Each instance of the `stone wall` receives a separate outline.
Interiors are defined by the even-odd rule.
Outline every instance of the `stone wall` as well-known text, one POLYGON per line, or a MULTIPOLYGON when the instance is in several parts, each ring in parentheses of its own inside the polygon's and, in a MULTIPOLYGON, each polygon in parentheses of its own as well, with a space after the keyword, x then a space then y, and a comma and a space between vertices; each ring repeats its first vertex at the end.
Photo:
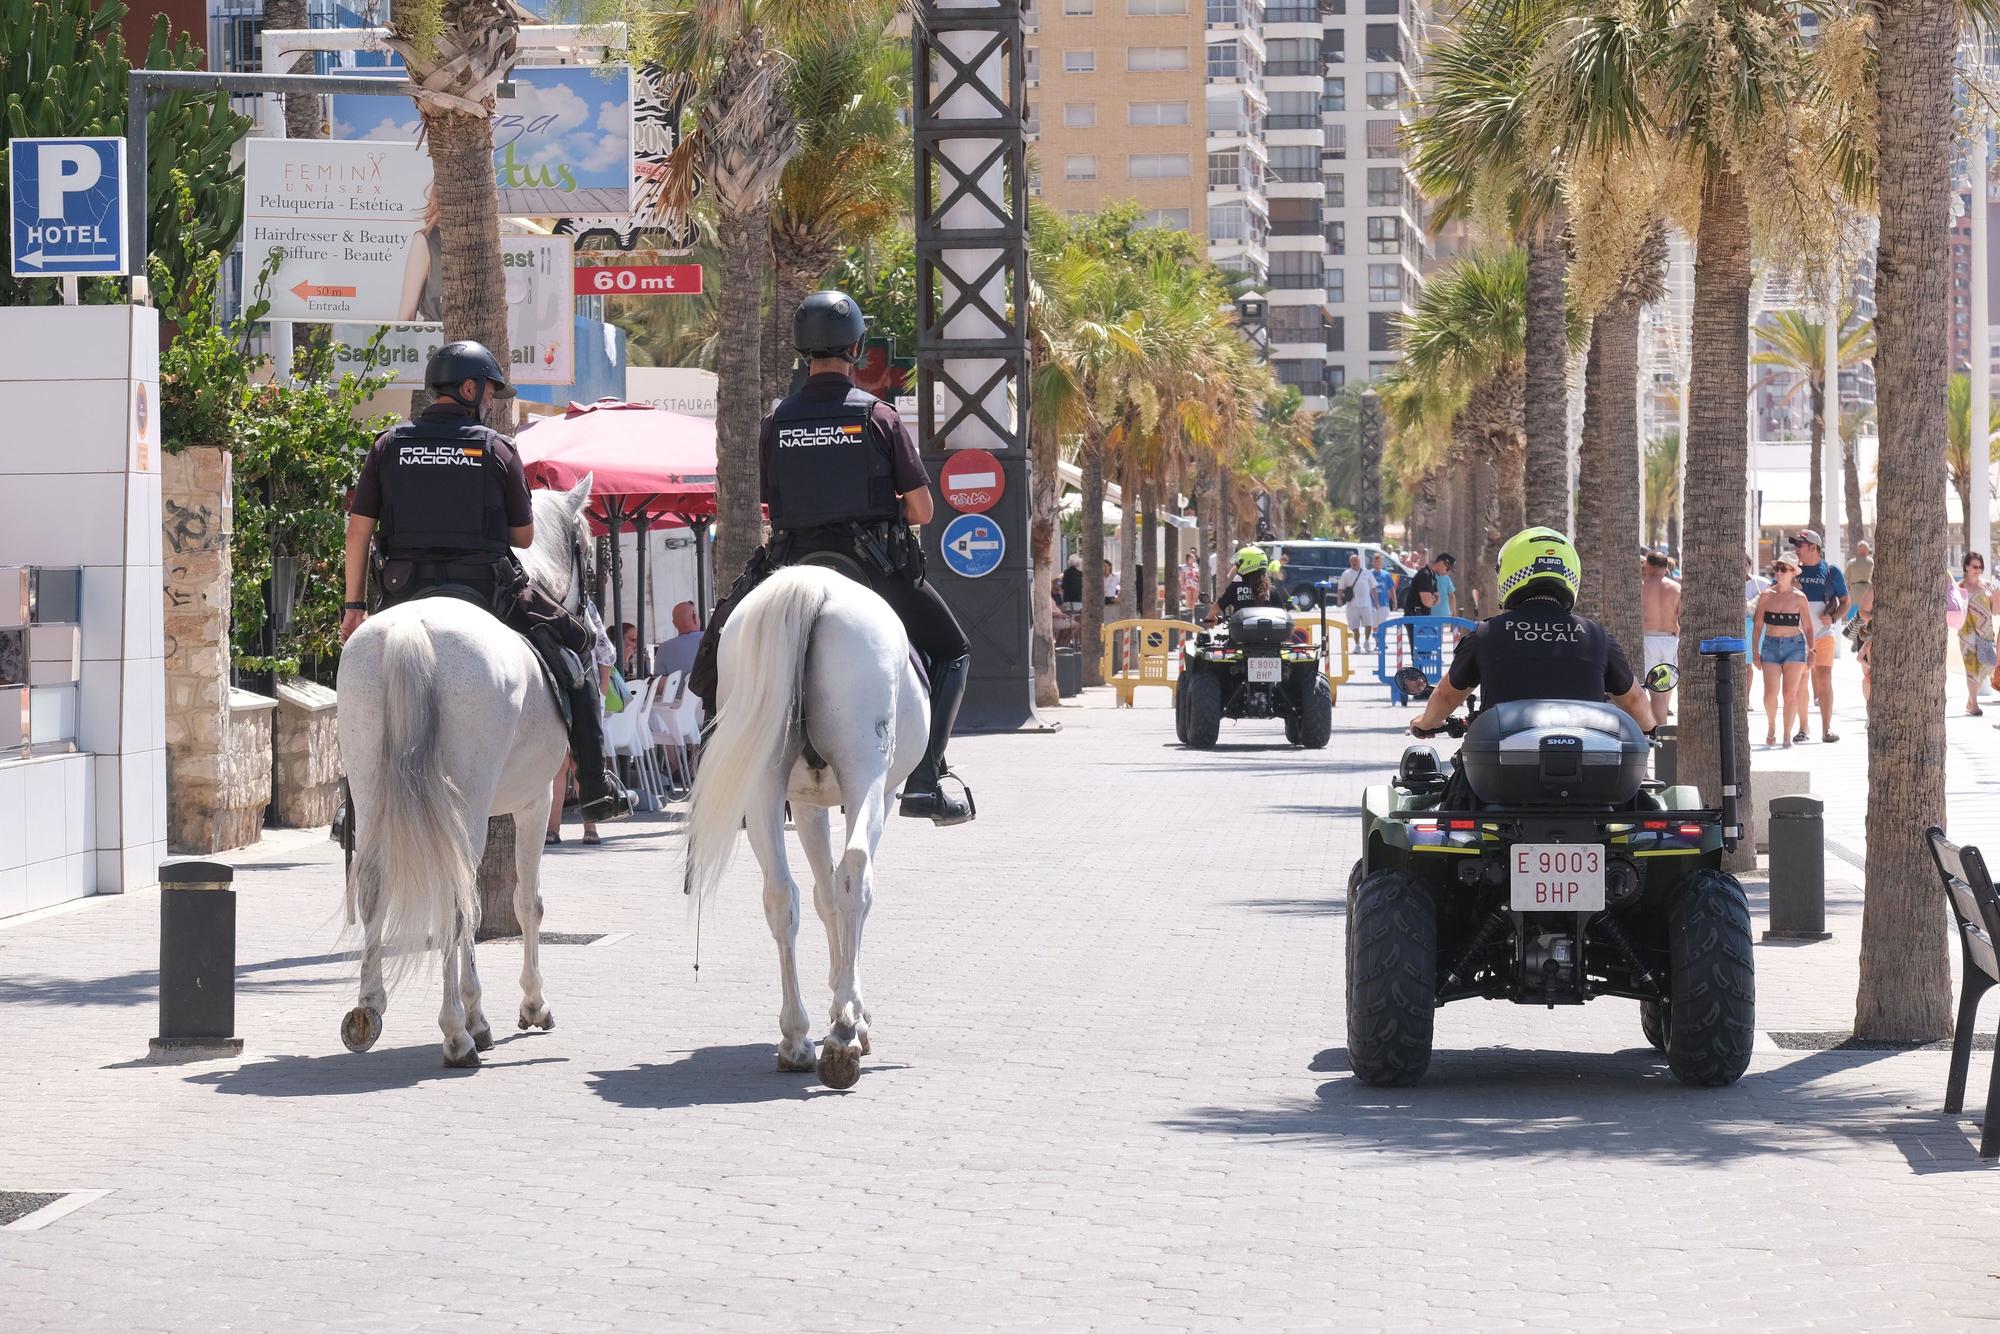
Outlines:
POLYGON ((229 692, 228 725, 223 749, 218 759, 217 802, 211 826, 214 842, 209 851, 248 846, 260 840, 266 809, 270 802, 273 767, 273 723, 277 700, 235 688, 229 692))
POLYGON ((230 543, 233 526, 231 454, 222 448, 192 448, 162 457, 163 577, 164 581, 165 723, 169 846, 177 853, 208 853, 239 844, 217 841, 223 759, 230 729, 228 629, 231 597, 230 543))
POLYGON ((333 690, 301 679, 279 683, 276 716, 276 822, 281 826, 307 828, 329 825, 338 803, 338 782, 341 774, 337 732, 337 696, 333 690))

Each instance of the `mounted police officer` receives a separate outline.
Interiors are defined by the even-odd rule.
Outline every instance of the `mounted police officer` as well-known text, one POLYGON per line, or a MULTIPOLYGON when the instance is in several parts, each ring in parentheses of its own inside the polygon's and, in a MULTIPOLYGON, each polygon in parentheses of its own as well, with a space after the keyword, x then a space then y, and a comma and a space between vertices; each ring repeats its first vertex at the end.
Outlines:
POLYGON ((711 618, 689 681, 713 716, 716 686, 716 646, 729 610, 774 569, 820 553, 842 558, 894 609, 930 673, 931 727, 925 759, 905 783, 899 813, 945 825, 973 818, 967 797, 944 790, 944 751, 966 689, 970 662, 967 638, 941 596, 923 579, 923 552, 912 526, 930 522, 934 509, 927 470, 894 408, 855 385, 851 373, 865 342, 866 320, 854 298, 835 290, 807 296, 794 317, 795 346, 808 360, 806 380, 763 421, 759 444, 761 497, 768 509, 773 539, 758 551, 711 618))
POLYGON ((533 545, 534 527, 531 499, 520 457, 511 440, 481 423, 487 401, 514 395, 501 364, 482 343, 459 341, 444 345, 428 361, 425 384, 439 396, 414 419, 384 432, 367 455, 350 503, 346 540, 346 595, 341 634, 343 643, 366 618, 363 592, 371 537, 375 545, 380 604, 384 608, 428 594, 447 593, 485 607, 529 640, 564 688, 584 819, 603 821, 630 814, 622 784, 606 769, 595 677, 586 671, 594 637, 584 622, 530 583, 512 551, 533 545))

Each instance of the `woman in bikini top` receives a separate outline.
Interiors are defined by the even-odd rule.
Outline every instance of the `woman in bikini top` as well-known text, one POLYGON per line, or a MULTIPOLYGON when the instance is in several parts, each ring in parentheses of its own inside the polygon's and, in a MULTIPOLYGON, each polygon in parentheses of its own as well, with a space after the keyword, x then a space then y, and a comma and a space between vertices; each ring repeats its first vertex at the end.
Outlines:
POLYGON ((1803 634, 1804 616, 1809 610, 1809 604, 1796 585, 1797 571, 1791 563, 1781 560, 1774 567, 1775 582, 1773 587, 1764 591, 1757 600, 1755 611, 1763 631, 1762 638, 1792 638, 1803 634))

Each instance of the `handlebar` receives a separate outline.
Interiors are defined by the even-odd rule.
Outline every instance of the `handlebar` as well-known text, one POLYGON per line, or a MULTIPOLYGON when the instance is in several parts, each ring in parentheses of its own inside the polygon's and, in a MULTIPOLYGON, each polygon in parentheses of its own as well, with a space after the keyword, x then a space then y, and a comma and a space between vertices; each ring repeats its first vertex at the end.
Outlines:
POLYGON ((1447 718, 1442 726, 1434 729, 1424 729, 1412 724, 1409 730, 1412 735, 1421 738, 1428 738, 1446 734, 1455 739, 1462 738, 1468 730, 1469 720, 1454 715, 1447 718))

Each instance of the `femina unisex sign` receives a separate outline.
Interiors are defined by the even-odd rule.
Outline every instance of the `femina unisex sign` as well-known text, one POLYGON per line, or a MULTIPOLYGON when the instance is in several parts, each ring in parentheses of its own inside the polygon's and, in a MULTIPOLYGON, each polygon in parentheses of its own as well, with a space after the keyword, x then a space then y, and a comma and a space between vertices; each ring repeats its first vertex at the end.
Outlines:
POLYGON ((442 319, 442 241, 429 159, 416 145, 252 138, 246 141, 244 236, 247 302, 257 274, 274 251, 283 257, 268 295, 272 320, 328 322, 431 323, 442 319))

